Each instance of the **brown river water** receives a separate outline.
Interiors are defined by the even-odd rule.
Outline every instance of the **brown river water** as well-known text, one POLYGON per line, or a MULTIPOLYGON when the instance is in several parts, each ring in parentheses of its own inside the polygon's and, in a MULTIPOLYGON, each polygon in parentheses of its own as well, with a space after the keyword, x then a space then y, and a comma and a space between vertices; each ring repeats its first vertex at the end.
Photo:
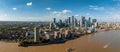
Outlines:
POLYGON ((67 47, 68 48, 72 48, 75 49, 71 51, 74 52, 120 52, 120 30, 114 31, 115 30, 111 30, 112 31, 98 32, 96 33, 83 36, 82 36, 79 38, 65 42, 66 43, 56 44, 48 45, 40 46, 36 46, 22 47, 18 47, 18 43, 12 43, 0 42, 0 52, 66 52, 67 47))

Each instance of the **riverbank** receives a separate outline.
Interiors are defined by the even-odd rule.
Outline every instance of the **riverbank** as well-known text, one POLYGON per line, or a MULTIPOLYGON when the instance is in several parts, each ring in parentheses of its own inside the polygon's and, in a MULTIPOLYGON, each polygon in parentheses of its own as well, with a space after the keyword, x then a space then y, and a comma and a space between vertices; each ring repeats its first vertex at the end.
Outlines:
MULTIPOLYGON (((82 36, 84 36, 89 34, 92 34, 97 32, 91 32, 91 33, 87 33, 87 34, 79 34, 79 36, 75 36, 74 38, 69 38, 69 39, 60 39, 60 40, 49 41, 45 43, 41 43, 41 42, 34 42, 32 41, 31 43, 30 41, 17 42, 17 41, 5 41, 5 42, 14 42, 14 43, 19 43, 19 45, 18 46, 28 47, 28 46, 44 46, 44 45, 51 45, 51 44, 60 44, 60 43, 65 43, 66 41, 73 40, 78 38, 82 36)), ((4 40, 3 41, 4 41, 4 40)))
POLYGON ((0 52, 65 52, 67 48, 74 48, 73 52, 112 52, 113 49, 110 47, 109 47, 105 49, 103 48, 103 44, 95 39, 89 39, 92 38, 91 35, 95 36, 93 35, 95 34, 90 34, 88 35, 82 36, 79 38, 65 42, 64 44, 56 44, 41 46, 30 46, 26 48, 27 47, 20 47, 16 46, 19 44, 15 43, 8 43, 0 42, 1 46, 0 44, 0 52))
POLYGON ((39 42, 29 41, 24 41, 20 42, 18 46, 26 47, 31 46, 41 46, 53 44, 65 43, 67 41, 76 39, 82 36, 84 36, 88 34, 92 34, 97 32, 98 31, 89 33, 79 34, 73 34, 74 36, 70 38, 65 38, 56 40, 50 41, 49 40, 45 42, 41 42, 37 41, 39 42), (76 36, 75 37, 75 35, 76 35, 76 36))
POLYGON ((105 44, 106 46, 109 42, 109 40, 111 40, 115 38, 116 37, 120 37, 119 34, 120 31, 119 30, 117 31, 112 31, 114 30, 110 31, 99 32, 91 34, 90 34, 83 36, 82 36, 79 38, 72 40, 66 42, 62 44, 55 44, 40 46, 34 46, 24 47, 20 47, 16 46, 19 44, 17 43, 12 43, 0 42, 0 52, 65 52, 67 48, 74 48, 73 52, 120 52, 119 47, 120 49, 119 45, 120 47, 119 43, 119 39, 115 39, 113 43, 112 41, 112 44, 111 44, 105 48, 105 44), (113 44, 117 45, 118 47, 115 46, 114 48, 113 44), (112 35, 114 36, 111 36, 112 35))

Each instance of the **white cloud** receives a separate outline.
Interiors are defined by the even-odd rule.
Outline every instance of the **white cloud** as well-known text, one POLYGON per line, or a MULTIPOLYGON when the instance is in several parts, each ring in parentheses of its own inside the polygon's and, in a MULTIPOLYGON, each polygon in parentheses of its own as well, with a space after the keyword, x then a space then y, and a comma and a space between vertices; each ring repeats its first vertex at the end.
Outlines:
POLYGON ((4 14, 5 17, 9 15, 5 14, 4 14))
POLYGON ((62 15, 62 13, 61 12, 53 11, 53 15, 59 16, 58 17, 62 15))
POLYGON ((0 17, 2 16, 3 17, 7 17, 9 15, 5 14, 1 14, 0 17))
POLYGON ((92 15, 90 13, 86 13, 87 17, 88 16, 92 15))
POLYGON ((53 11, 53 14, 57 14, 58 12, 57 11, 53 11))
POLYGON ((7 15, 9 14, 0 14, 0 21, 7 21, 8 19, 12 19, 7 15))
POLYGON ((109 17, 112 19, 120 20, 120 14, 119 16, 120 13, 114 13, 116 14, 112 14, 112 17, 109 13, 109 17))
POLYGON ((67 9, 60 11, 61 12, 55 11, 53 11, 52 14, 57 16, 60 17, 62 15, 72 12, 71 10, 65 10, 67 9))
POLYGON ((78 17, 80 15, 76 14, 75 17, 78 17))
POLYGON ((32 6, 32 2, 29 2, 25 4, 28 6, 32 6))
POLYGON ((63 13, 59 12, 56 14, 58 17, 62 15, 62 14, 63 13))
POLYGON ((97 6, 89 5, 89 9, 96 10, 104 10, 104 7, 97 6))
POLYGON ((66 9, 61 12, 64 14, 72 12, 71 10, 66 10, 66 9))
POLYGON ((47 9, 46 7, 46 10, 50 10, 52 9, 48 7, 47 9))
POLYGON ((120 22, 120 13, 118 8, 109 8, 107 12, 106 10, 106 18, 105 16, 106 20, 114 21, 113 22, 115 21, 118 22, 120 22))
POLYGON ((14 11, 18 9, 16 8, 12 8, 13 11, 14 9, 14 11))
POLYGON ((116 1, 120 2, 120 0, 114 0, 112 1, 116 1))
POLYGON ((115 1, 115 5, 119 7, 120 7, 120 0, 113 0, 114 3, 115 1))

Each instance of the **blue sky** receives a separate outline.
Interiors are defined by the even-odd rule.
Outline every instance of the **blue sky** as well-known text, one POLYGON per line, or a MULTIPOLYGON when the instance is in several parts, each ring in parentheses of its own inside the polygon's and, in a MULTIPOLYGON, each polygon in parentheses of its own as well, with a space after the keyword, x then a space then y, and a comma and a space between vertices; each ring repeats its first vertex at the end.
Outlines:
POLYGON ((119 21, 120 23, 120 0, 1 0, 0 3, 0 21, 50 21, 54 18, 60 19, 64 19, 70 16, 74 16, 73 15, 78 19, 80 19, 80 16, 86 16, 87 19, 89 17, 98 19, 100 21, 112 21, 114 22, 119 21))

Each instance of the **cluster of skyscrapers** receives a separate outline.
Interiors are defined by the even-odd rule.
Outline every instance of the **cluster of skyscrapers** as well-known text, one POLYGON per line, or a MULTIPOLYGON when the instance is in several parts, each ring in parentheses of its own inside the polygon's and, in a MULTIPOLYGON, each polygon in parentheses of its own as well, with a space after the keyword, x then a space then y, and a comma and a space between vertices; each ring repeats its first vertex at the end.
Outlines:
POLYGON ((40 41, 39 40, 40 35, 44 34, 42 35, 47 39, 52 40, 59 39, 63 38, 61 39, 73 37, 77 34, 80 34, 78 33, 80 29, 86 29, 84 31, 88 32, 92 33, 90 32, 95 32, 95 28, 98 27, 98 24, 96 19, 91 19, 90 17, 87 19, 83 16, 80 17, 80 19, 78 19, 73 16, 69 17, 67 19, 63 20, 59 19, 61 20, 56 20, 56 17, 55 19, 54 17, 52 22, 50 22, 49 30, 48 28, 49 31, 46 31, 47 28, 44 28, 45 31, 42 33, 40 33, 40 29, 41 29, 43 28, 35 27, 34 30, 34 42, 40 41), (75 32, 74 32, 70 29, 76 29, 75 32), (63 29, 61 28, 65 28, 64 31, 59 29, 63 29), (54 30, 56 29, 59 31, 54 30))
POLYGON ((50 23, 50 28, 57 28, 58 29, 63 27, 67 27, 76 28, 76 27, 80 28, 84 28, 89 29, 87 28, 94 26, 92 25, 97 25, 94 27, 97 27, 98 22, 97 24, 97 19, 91 19, 90 17, 87 19, 83 16, 80 17, 80 19, 78 19, 73 16, 72 17, 68 17, 68 19, 62 20, 61 19, 58 21, 57 22, 56 18, 54 18, 52 23, 50 23))

